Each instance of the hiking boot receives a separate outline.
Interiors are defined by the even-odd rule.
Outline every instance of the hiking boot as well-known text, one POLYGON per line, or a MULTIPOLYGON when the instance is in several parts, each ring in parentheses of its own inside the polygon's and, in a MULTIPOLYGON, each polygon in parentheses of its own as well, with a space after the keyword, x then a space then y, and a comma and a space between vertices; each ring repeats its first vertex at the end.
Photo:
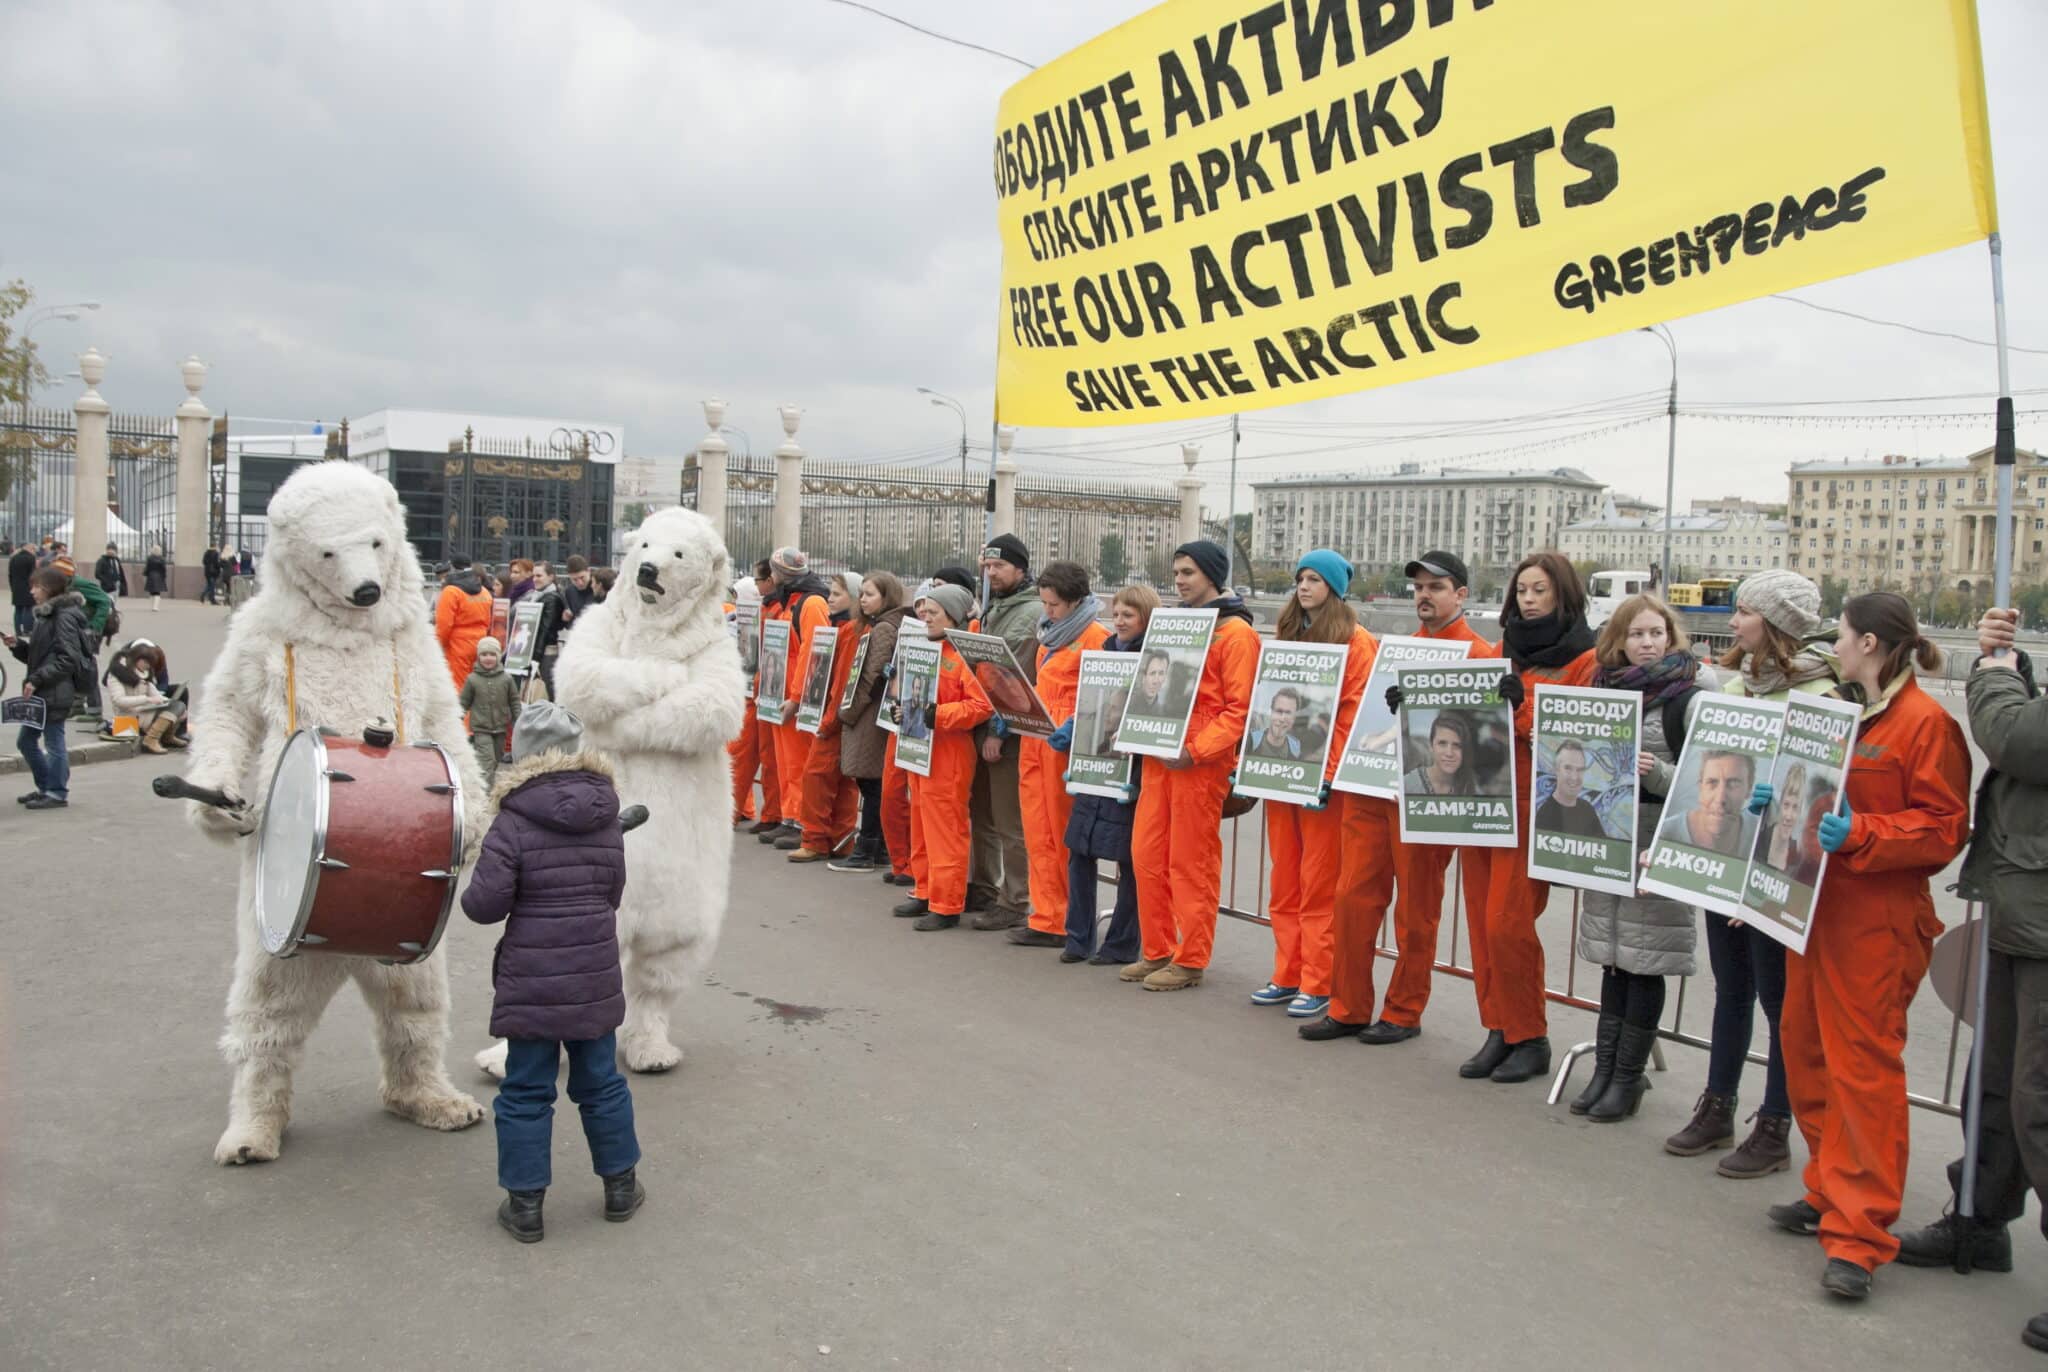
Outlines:
POLYGON ((1380 1018, 1356 1033, 1359 1042, 1376 1046, 1394 1044, 1419 1037, 1422 1032, 1418 1026, 1402 1025, 1380 1018))
POLYGON ((2011 1241, 2006 1223, 1978 1218, 1966 1219, 1951 1212, 1924 1228, 1899 1235, 1900 1247, 1896 1260, 1903 1264, 1918 1267, 1954 1267, 1962 1247, 1968 1245, 1968 1268, 2011 1273, 2013 1266, 2011 1241))
POLYGON ((1601 1123, 1617 1122, 1636 1113, 1642 1097, 1652 1086, 1644 1072, 1657 1036, 1655 1027, 1623 1023, 1621 1027, 1615 1054, 1612 1076, 1607 1088, 1586 1114, 1589 1119, 1601 1123))
POLYGON ((1682 1130, 1666 1139, 1664 1144, 1665 1152, 1676 1156, 1691 1157, 1719 1148, 1731 1147, 1734 1140, 1734 1114, 1737 1097, 1706 1092, 1697 1100, 1693 1119, 1682 1130))
POLYGON ((1817 1235, 1821 1217, 1820 1212, 1802 1197, 1792 1202, 1770 1206, 1767 1210, 1767 1217, 1773 1225, 1789 1233, 1805 1236, 1817 1235))
POLYGON ((602 1178, 604 1193, 604 1218, 611 1222, 624 1222, 631 1219, 644 1202, 646 1195, 644 1187, 637 1181, 634 1168, 629 1168, 622 1172, 602 1178))
POLYGON ((787 861, 794 863, 810 863, 827 861, 830 854, 815 849, 805 848, 799 848, 790 852, 787 861))
POLYGON ((1520 1083, 1549 1072, 1551 1067, 1551 1052, 1547 1037, 1539 1037, 1511 1045, 1508 1054, 1489 1076, 1493 1082, 1504 1084, 1520 1083))
POLYGON ((896 918, 912 918, 928 913, 929 905, 925 899, 913 896, 893 907, 892 913, 896 918))
POLYGON ((1066 942, 1062 936, 1025 927, 1011 929, 1007 935, 1007 941, 1013 945, 1029 947, 1052 947, 1063 948, 1066 942))
POLYGON ((1462 1078, 1473 1079, 1487 1078, 1507 1058, 1509 1050, 1503 1032, 1499 1030, 1490 1030, 1480 1050, 1459 1067, 1459 1074, 1462 1078))
POLYGON ((1009 930, 1027 922, 1027 914, 999 905, 992 905, 974 915, 970 923, 974 930, 986 932, 1009 930))
POLYGON ((917 931, 924 932, 946 930, 954 928, 960 923, 961 916, 928 912, 918 919, 912 927, 917 931))
POLYGON ((1748 1138, 1733 1152, 1718 1163, 1716 1172, 1731 1179, 1753 1179, 1788 1169, 1790 1153, 1788 1139, 1791 1126, 1790 1117, 1759 1114, 1752 1117, 1754 1127, 1748 1138))
POLYGON ((1169 965, 1169 958, 1141 959, 1123 967, 1119 974, 1119 979, 1125 982, 1143 982, 1147 977, 1169 965))
POLYGON ((1619 1040, 1622 1024, 1621 1016, 1603 1011, 1598 1020, 1595 1044, 1595 1071, 1585 1090, 1571 1102, 1568 1108, 1572 1115, 1585 1116, 1606 1092, 1614 1074, 1615 1051, 1619 1040))
POLYGON ((1331 1018, 1326 1014, 1322 1019, 1299 1026, 1297 1032, 1300 1038, 1311 1042, 1332 1041, 1358 1037, 1367 1026, 1359 1026, 1331 1018))
POLYGON ((1196 986, 1202 982, 1204 969, 1185 967, 1176 963, 1169 963, 1145 977, 1141 983, 1147 991, 1176 991, 1196 986))
POLYGON ((526 1191, 508 1191, 497 1213, 498 1223, 520 1242, 529 1244, 541 1241, 544 1236, 543 1207, 545 1189, 526 1191))
POLYGON ((1852 1301, 1862 1301, 1869 1296, 1872 1284, 1872 1272, 1849 1260, 1832 1257, 1827 1263, 1821 1283, 1824 1290, 1836 1298, 1852 1301))

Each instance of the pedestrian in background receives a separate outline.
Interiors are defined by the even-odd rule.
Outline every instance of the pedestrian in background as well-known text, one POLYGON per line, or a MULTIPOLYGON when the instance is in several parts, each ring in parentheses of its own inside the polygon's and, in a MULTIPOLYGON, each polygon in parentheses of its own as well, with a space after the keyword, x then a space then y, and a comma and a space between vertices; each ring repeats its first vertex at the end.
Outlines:
POLYGON ((33 622, 29 636, 9 634, 3 641, 15 657, 26 665, 22 693, 43 698, 46 724, 39 728, 23 725, 18 729, 17 746, 33 777, 33 789, 17 798, 28 810, 62 809, 68 805, 69 764, 65 722, 74 701, 78 682, 95 674, 82 596, 71 587, 72 575, 54 565, 36 570, 32 578, 33 622))
POLYGON ((37 567, 36 552, 26 543, 17 548, 11 542, 0 546, 8 554, 7 563, 12 612, 12 632, 17 636, 28 636, 33 626, 33 611, 35 603, 31 589, 31 579, 37 567))
POLYGON ((508 739, 521 712, 521 681, 502 670, 502 645, 495 637, 487 635, 477 641, 474 667, 460 689, 459 700, 467 718, 471 746, 486 783, 495 776, 507 750, 508 739))
POLYGON ((110 596, 125 598, 129 593, 124 567, 116 545, 110 542, 95 564, 94 577, 100 588, 110 596))
POLYGON ((168 593, 168 569, 163 549, 160 545, 151 545, 145 565, 145 592, 151 599, 152 612, 160 611, 160 603, 162 596, 168 593))

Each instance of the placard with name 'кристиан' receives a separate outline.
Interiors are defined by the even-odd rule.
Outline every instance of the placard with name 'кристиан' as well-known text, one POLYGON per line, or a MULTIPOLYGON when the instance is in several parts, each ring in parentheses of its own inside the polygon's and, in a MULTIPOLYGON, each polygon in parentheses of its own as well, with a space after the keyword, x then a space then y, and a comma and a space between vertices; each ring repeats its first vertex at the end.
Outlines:
POLYGON ((1469 641, 1391 635, 1379 638, 1376 656, 1332 782, 1332 789, 1392 800, 1400 796, 1399 724, 1385 698, 1401 667, 1465 661, 1472 645, 1469 641))

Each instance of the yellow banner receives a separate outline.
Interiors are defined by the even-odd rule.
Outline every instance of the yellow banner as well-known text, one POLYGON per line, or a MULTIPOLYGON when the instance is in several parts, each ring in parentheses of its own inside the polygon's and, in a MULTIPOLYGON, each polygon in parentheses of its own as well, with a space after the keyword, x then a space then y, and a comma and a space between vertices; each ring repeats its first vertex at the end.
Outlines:
POLYGON ((1151 10, 1023 79, 1004 95, 993 153, 1004 256, 997 407, 1004 424, 1068 427, 1168 420, 1254 409, 1426 377, 1623 331, 1976 240, 1997 227, 1975 13, 1971 0, 1279 0, 1178 0, 1151 10))

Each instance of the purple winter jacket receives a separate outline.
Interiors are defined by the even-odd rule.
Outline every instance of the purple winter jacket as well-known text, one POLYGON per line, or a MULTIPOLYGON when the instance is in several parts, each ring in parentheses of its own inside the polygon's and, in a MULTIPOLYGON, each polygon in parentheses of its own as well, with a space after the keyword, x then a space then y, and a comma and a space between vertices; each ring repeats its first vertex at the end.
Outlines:
POLYGON ((498 807, 462 901, 466 916, 482 924, 508 920, 492 961, 495 996, 489 1032, 507 1038, 583 1041, 601 1038, 624 1022, 624 1001, 615 914, 625 883, 624 843, 611 767, 598 755, 549 751, 500 770, 491 796, 498 807))

